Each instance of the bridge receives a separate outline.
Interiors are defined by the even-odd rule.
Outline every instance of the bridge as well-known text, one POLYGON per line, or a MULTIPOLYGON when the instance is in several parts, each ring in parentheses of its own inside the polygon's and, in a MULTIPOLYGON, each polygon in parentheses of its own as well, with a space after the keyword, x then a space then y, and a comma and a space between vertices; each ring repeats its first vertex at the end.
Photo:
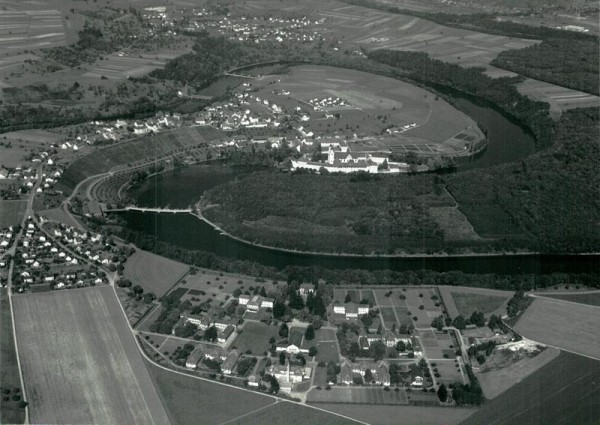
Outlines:
POLYGON ((128 206, 123 208, 107 209, 103 212, 116 212, 133 211, 144 212, 165 213, 193 213, 193 208, 181 209, 159 208, 151 208, 131 206, 128 206))

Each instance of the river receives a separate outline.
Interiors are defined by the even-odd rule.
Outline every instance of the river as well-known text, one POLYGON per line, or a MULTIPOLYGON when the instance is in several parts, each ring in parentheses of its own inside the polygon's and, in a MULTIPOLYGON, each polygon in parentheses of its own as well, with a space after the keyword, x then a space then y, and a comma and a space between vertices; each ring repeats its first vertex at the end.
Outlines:
MULTIPOLYGON (((189 249, 208 251, 220 256, 251 261, 280 268, 290 265, 306 266, 315 265, 330 268, 344 268, 405 270, 426 269, 439 271, 460 270, 467 273, 482 273, 515 274, 526 273, 543 274, 557 272, 585 272, 598 271, 600 267, 600 256, 529 256, 525 255, 484 257, 375 258, 371 257, 347 257, 293 253, 263 248, 243 243, 222 235, 205 222, 189 214, 165 214, 128 212, 123 214, 129 229, 155 235, 161 240, 189 249)), ((241 177, 245 173, 222 164, 209 165, 197 165, 174 171, 163 173, 148 179, 135 191, 134 195, 139 206, 183 208, 194 205, 205 191, 228 180, 241 177)), ((477 156, 461 163, 458 170, 487 167, 521 159, 535 151, 535 141, 530 134, 495 110, 474 103, 467 99, 459 98, 454 101, 454 105, 469 115, 487 131, 488 147, 477 156)))

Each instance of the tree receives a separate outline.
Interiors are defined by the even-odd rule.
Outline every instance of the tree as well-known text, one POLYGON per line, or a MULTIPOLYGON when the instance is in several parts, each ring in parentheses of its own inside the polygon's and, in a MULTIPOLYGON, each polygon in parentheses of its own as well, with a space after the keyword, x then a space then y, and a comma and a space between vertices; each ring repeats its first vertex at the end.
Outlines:
POLYGON ((296 293, 298 292, 294 291, 290 291, 289 296, 289 301, 288 303, 289 307, 298 310, 304 308, 304 302, 301 296, 296 293))
POLYGON ((278 301, 277 300, 274 304, 273 309, 273 314, 274 318, 279 319, 284 316, 286 308, 285 304, 282 303, 278 301))
POLYGON ((311 358, 312 357, 316 356, 318 351, 316 347, 315 346, 311 346, 309 349, 308 354, 311 358))
POLYGON ((446 384, 441 384, 437 392, 438 397, 441 402, 446 402, 448 398, 448 391, 446 386, 444 385, 446 384))
POLYGON ((308 325, 305 332, 305 339, 308 340, 313 340, 315 336, 315 333, 313 325, 308 325))
POLYGON ((383 359, 385 355, 386 350, 386 346, 380 341, 376 341, 372 343, 370 347, 372 356, 376 361, 383 359))
POLYGON ((464 318, 460 315, 453 320, 453 325, 456 329, 461 330, 467 329, 466 328, 466 322, 464 318))
POLYGON ((148 304, 152 302, 155 298, 156 300, 156 295, 152 292, 148 292, 143 295, 144 302, 148 303, 148 304))
POLYGON ((282 323, 279 330, 279 336, 281 336, 283 338, 287 338, 289 334, 289 329, 286 323, 282 323))
POLYGON ((399 341, 396 345, 396 350, 400 352, 404 352, 406 350, 406 346, 404 342, 405 341, 399 341))
POLYGON ((438 331, 442 331, 444 324, 444 320, 443 316, 440 315, 433 320, 431 324, 432 327, 437 329, 438 331))
POLYGON ((360 353, 360 348, 359 344, 355 341, 349 345, 348 352, 349 356, 353 358, 357 357, 360 353))
POLYGON ((204 335, 204 339, 209 341, 213 342, 217 340, 218 334, 217 329, 213 326, 211 326, 205 330, 204 335))
POLYGON ((347 293, 344 300, 345 303, 349 303, 352 302, 352 298, 350 294, 348 293, 347 293))
POLYGON ((485 326, 485 322, 484 315, 482 312, 474 311, 471 316, 470 319, 471 323, 477 326, 477 327, 481 327, 485 326))
POLYGON ((369 383, 373 381, 373 376, 371 371, 368 367, 365 371, 364 377, 364 381, 365 383, 369 383))
POLYGON ((134 285, 132 288, 133 292, 137 295, 141 295, 144 291, 142 287, 139 285, 134 285))
POLYGON ((281 351, 279 355, 279 362, 281 365, 285 365, 286 361, 286 355, 285 351, 281 351))

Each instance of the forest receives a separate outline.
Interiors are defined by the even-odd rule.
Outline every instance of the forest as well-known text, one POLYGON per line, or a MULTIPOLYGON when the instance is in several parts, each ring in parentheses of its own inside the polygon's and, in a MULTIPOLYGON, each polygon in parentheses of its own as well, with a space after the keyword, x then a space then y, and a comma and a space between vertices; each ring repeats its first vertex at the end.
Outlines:
POLYGON ((511 50, 500 52, 497 58, 492 61, 491 65, 512 71, 528 77, 593 94, 599 95, 600 77, 599 73, 600 55, 600 46, 597 38, 580 40, 562 39, 551 39, 545 40, 540 44, 527 47, 523 49, 511 50))

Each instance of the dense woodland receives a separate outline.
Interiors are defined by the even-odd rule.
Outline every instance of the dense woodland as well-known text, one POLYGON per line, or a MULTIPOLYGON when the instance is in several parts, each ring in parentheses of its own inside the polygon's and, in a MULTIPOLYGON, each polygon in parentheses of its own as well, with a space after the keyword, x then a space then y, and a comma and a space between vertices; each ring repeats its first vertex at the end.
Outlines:
MULTIPOLYGON (((553 147, 517 162, 481 170, 474 170, 445 176, 448 188, 471 223, 482 236, 498 236, 506 233, 506 229, 513 229, 525 235, 531 243, 530 248, 546 253, 565 252, 596 252, 600 244, 600 176, 596 170, 600 161, 600 116, 598 107, 567 111, 557 125, 553 147)), ((510 235, 506 240, 510 244, 510 235)))
POLYGON ((598 95, 600 80, 599 70, 600 62, 600 46, 597 38, 580 40, 564 39, 553 39, 545 40, 540 44, 521 49, 500 52, 497 58, 492 61, 491 65, 506 69, 532 78, 598 95))

